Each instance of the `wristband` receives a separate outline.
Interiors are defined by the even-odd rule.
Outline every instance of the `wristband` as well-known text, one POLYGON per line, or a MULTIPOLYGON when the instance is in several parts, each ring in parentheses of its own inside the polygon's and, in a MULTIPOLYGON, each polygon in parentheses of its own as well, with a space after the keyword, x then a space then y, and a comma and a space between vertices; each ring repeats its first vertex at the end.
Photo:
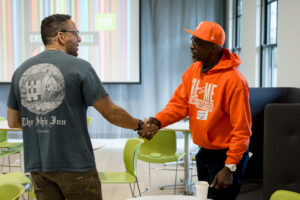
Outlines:
POLYGON ((229 168, 230 171, 232 172, 236 171, 236 167, 237 168, 235 164, 225 164, 226 167, 229 168))
POLYGON ((161 127, 161 122, 156 118, 154 118, 154 121, 158 128, 159 130, 161 127))
POLYGON ((145 123, 141 120, 140 119, 138 125, 137 129, 134 130, 137 131, 143 128, 144 124, 145 123))

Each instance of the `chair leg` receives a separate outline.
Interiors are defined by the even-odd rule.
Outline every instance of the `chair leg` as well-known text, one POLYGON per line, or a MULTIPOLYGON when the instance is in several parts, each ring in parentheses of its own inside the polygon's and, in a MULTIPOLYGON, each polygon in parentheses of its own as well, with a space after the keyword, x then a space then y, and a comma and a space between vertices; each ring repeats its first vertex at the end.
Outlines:
POLYGON ((133 183, 133 192, 135 196, 135 183, 133 183))
POLYGON ((20 171, 22 171, 22 163, 21 158, 22 160, 21 156, 21 152, 19 152, 20 165, 20 171))
POLYGON ((139 185, 138 180, 136 180, 137 186, 139 193, 140 198, 141 197, 141 193, 139 185))
POLYGON ((174 195, 178 186, 183 186, 184 188, 184 184, 183 182, 181 183, 177 183, 177 174, 179 162, 176 164, 175 175, 175 179, 176 183, 174 184, 160 185, 159 188, 160 190, 169 189, 173 189, 174 187, 174 195))
POLYGON ((131 183, 129 183, 130 188, 132 195, 133 199, 134 197, 134 193, 132 189, 131 183))
POLYGON ((178 167, 178 163, 177 161, 176 166, 175 177, 175 181, 174 194, 174 196, 176 192, 176 188, 177 184, 176 186, 177 182, 177 171, 178 167))
POLYGON ((151 171, 150 166, 150 161, 148 164, 149 171, 148 169, 149 179, 149 187, 151 187, 151 178, 150 169, 151 171))
POLYGON ((1 172, 1 174, 3 169, 4 163, 4 157, 2 157, 1 172))
POLYGON ((8 163, 9 169, 9 173, 11 173, 10 160, 10 155, 8 155, 8 163))
POLYGON ((193 166, 194 162, 192 160, 191 165, 191 178, 190 179, 192 183, 192 180, 194 168, 193 166))

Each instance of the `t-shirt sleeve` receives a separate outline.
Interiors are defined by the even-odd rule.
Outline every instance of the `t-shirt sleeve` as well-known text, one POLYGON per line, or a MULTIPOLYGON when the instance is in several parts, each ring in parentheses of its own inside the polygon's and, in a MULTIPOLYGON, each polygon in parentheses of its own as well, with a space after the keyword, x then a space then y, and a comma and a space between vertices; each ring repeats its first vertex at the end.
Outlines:
POLYGON ((10 89, 8 98, 7 105, 8 107, 15 110, 19 110, 19 106, 16 96, 17 95, 16 92, 14 84, 14 79, 15 79, 13 75, 12 81, 10 85, 10 89))
POLYGON ((90 106, 96 101, 104 96, 108 95, 107 94, 106 90, 104 89, 103 85, 98 76, 93 68, 90 68, 90 69, 85 76, 83 80, 82 86, 83 96, 88 106, 90 106))

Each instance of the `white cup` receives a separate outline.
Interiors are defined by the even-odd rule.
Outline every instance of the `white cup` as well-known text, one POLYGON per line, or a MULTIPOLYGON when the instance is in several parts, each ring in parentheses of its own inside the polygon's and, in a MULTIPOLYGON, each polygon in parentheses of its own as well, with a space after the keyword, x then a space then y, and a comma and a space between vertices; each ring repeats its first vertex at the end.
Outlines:
POLYGON ((209 185, 208 182, 204 181, 199 181, 195 183, 196 195, 198 200, 207 200, 208 190, 209 185))

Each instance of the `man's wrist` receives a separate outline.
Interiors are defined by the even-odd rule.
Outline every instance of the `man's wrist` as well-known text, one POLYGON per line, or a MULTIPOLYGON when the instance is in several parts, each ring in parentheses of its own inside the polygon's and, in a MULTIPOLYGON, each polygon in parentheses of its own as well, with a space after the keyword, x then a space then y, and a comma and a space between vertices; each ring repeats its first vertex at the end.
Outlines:
POLYGON ((159 130, 161 127, 161 122, 156 118, 154 118, 154 122, 158 128, 159 130))
POLYGON ((235 164, 225 164, 225 168, 226 166, 231 172, 235 172, 237 167, 236 166, 235 164))
POLYGON ((140 121, 139 119, 138 126, 135 130, 136 131, 140 130, 144 127, 144 123, 141 119, 140 121))

